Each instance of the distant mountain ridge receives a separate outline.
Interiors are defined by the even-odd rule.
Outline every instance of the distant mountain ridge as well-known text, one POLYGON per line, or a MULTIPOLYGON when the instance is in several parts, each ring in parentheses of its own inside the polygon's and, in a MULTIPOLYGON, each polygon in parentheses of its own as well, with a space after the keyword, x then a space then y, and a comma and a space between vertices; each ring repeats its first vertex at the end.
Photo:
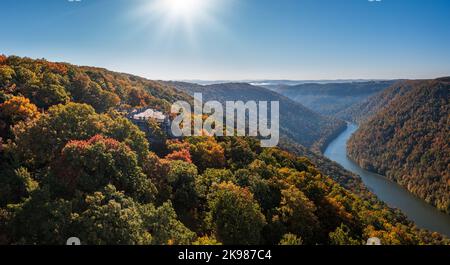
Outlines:
POLYGON ((327 145, 328 141, 332 139, 347 126, 343 121, 333 118, 323 116, 314 112, 300 104, 286 97, 275 92, 262 87, 255 86, 245 83, 231 83, 217 84, 204 86, 196 84, 180 82, 167 82, 167 84, 172 86, 191 95, 195 93, 202 93, 204 100, 216 100, 220 102, 241 100, 245 102, 250 100, 261 101, 280 101, 280 134, 290 138, 307 147, 319 152, 327 145))
POLYGON ((390 87, 365 99, 364 100, 354 104, 347 108, 338 112, 335 116, 340 118, 344 120, 350 121, 354 123, 359 123, 363 122, 368 118, 373 115, 382 108, 389 104, 395 97, 401 96, 408 92, 412 88, 410 84, 413 81, 398 81, 390 86, 390 87))
POLYGON ((310 109, 320 114, 342 118, 336 114, 350 107, 354 104, 358 103, 364 100, 368 97, 377 93, 391 86, 396 81, 377 81, 343 82, 325 83, 306 83, 293 86, 272 86, 273 90, 298 102, 310 109))
POLYGON ((188 79, 184 80, 170 80, 170 81, 199 84, 200 85, 207 85, 229 83, 248 83, 252 85, 265 87, 273 85, 274 86, 293 86, 302 84, 313 83, 319 84, 338 83, 368 82, 375 81, 387 81, 383 79, 318 79, 316 80, 312 79, 304 80, 298 79, 300 80, 288 79, 255 79, 233 80, 210 80, 188 79))

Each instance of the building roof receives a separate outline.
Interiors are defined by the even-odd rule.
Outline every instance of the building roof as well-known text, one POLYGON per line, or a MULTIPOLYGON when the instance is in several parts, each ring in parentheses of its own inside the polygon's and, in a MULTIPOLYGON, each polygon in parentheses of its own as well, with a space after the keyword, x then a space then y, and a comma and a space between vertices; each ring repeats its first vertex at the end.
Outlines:
POLYGON ((159 120, 164 120, 166 117, 162 112, 153 110, 154 109, 147 109, 144 111, 133 115, 132 118, 138 120, 143 120, 141 119, 147 120, 151 118, 153 118, 159 120))

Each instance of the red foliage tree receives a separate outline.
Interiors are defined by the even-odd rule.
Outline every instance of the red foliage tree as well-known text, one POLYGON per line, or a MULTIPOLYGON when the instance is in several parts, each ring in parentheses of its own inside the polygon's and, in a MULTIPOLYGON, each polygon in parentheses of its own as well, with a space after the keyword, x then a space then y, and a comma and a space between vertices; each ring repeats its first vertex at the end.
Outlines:
POLYGON ((67 66, 61 63, 47 62, 45 64, 46 68, 50 70, 52 72, 63 75, 66 75, 68 71, 67 66))
POLYGON ((170 160, 177 160, 186 161, 184 162, 192 163, 192 158, 190 154, 189 150, 185 149, 181 149, 183 150, 175 151, 165 157, 165 159, 170 160))
POLYGON ((4 55, 0 54, 0 65, 5 64, 7 59, 8 58, 4 55))

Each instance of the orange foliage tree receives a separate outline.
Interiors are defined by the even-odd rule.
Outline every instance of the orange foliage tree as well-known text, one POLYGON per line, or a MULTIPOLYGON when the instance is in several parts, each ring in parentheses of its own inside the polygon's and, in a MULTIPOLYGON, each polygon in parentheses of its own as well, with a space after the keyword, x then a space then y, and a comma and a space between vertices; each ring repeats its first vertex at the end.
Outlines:
POLYGON ((20 122, 25 122, 33 120, 39 117, 40 114, 36 106, 37 105, 32 104, 29 99, 23 97, 17 96, 13 96, 12 98, 6 101, 0 105, 0 137, 2 136, 6 138, 10 136, 10 127, 20 122))
POLYGON ((61 63, 47 62, 46 61, 45 65, 49 70, 55 73, 63 75, 66 75, 68 71, 67 66, 61 63))
POLYGON ((33 119, 38 118, 40 114, 36 106, 37 105, 32 104, 29 99, 19 96, 13 96, 12 98, 6 101, 0 105, 0 116, 4 119, 6 119, 12 123, 16 123, 20 121, 25 121, 33 119))
POLYGON ((190 144, 190 152, 192 156, 192 159, 197 166, 200 171, 203 171, 208 168, 221 168, 225 166, 225 159, 224 150, 222 146, 212 137, 194 137, 187 139, 190 144))
POLYGON ((190 163, 192 163, 192 159, 189 150, 185 149, 179 151, 175 151, 167 155, 165 158, 169 160, 179 160, 184 161, 190 163))
POLYGON ((179 160, 184 161, 190 163, 192 163, 192 159, 191 154, 189 150, 189 143, 184 142, 177 140, 167 140, 166 143, 168 150, 172 152, 165 157, 168 160, 179 160))
POLYGON ((5 64, 7 59, 7 57, 6 56, 1 54, 0 57, 0 65, 5 64))

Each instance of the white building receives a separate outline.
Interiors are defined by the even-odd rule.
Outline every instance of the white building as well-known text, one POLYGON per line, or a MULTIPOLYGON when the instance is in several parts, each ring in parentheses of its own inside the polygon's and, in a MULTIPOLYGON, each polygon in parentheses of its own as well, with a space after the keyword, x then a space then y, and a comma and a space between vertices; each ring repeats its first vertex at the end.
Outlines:
POLYGON ((145 110, 141 112, 137 111, 133 111, 132 118, 132 119, 137 120, 148 120, 152 118, 161 123, 165 121, 166 117, 162 112, 154 110, 149 108, 150 109, 145 109, 145 110))

